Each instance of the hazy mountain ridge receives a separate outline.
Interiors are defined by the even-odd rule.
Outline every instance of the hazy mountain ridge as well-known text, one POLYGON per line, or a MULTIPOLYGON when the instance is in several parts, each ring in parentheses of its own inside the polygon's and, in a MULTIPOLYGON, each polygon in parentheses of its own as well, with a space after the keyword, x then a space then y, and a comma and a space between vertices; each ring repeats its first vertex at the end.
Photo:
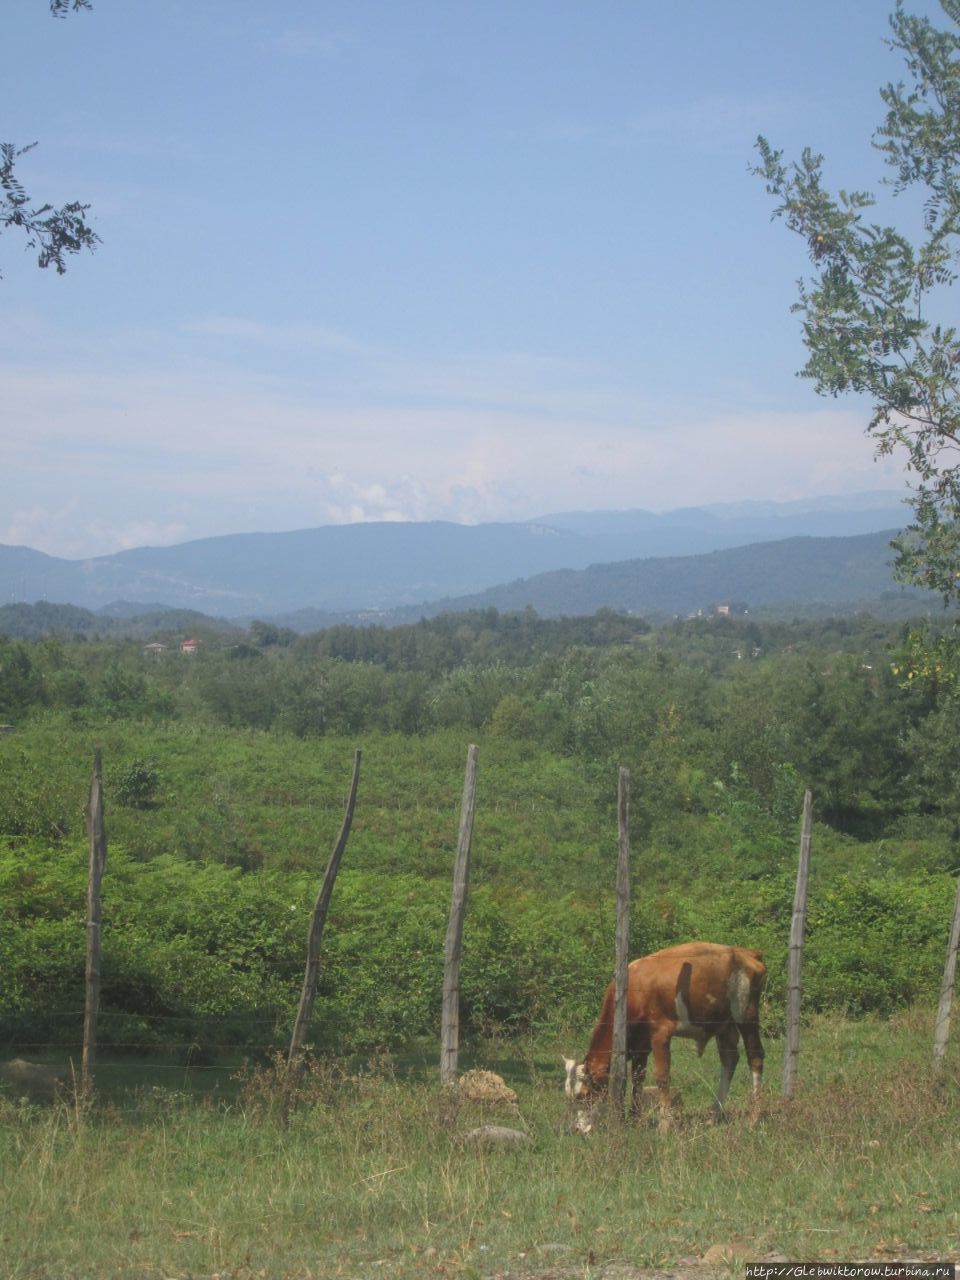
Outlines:
POLYGON ((841 538, 791 538, 686 557, 646 558, 592 566, 586 569, 556 571, 502 585, 471 595, 432 602, 422 611, 426 614, 492 607, 506 613, 530 607, 543 617, 593 613, 601 607, 643 615, 691 613, 733 600, 753 608, 793 604, 801 607, 899 601, 916 613, 941 609, 939 595, 900 586, 893 577, 890 542, 898 530, 841 538))
POLYGON ((193 609, 226 617, 265 616, 312 608, 327 614, 369 610, 388 611, 439 599, 466 596, 539 574, 650 557, 691 556, 740 545, 798 536, 849 536, 905 525, 907 512, 897 495, 879 493, 787 504, 717 504, 656 514, 646 511, 556 513, 526 522, 466 526, 445 522, 377 523, 330 526, 287 532, 220 535, 167 547, 142 547, 84 560, 66 560, 27 548, 0 545, 0 601, 53 600, 96 610, 118 600, 151 601, 157 606, 193 609))
MULTIPOLYGON (((868 611, 884 617, 912 617, 942 613, 939 595, 903 588, 894 581, 891 565, 890 532, 831 539, 803 538, 789 539, 689 557, 651 558, 600 565, 577 571, 563 570, 521 579, 468 596, 450 597, 392 610, 336 613, 313 608, 259 615, 263 621, 304 633, 342 624, 394 626, 446 613, 493 608, 504 614, 532 608, 543 618, 594 614, 604 608, 653 620, 698 612, 727 602, 758 612, 811 616, 868 611)), ((119 602, 95 612, 74 606, 44 603, 0 606, 0 634, 34 637, 53 633, 140 637, 232 632, 253 618, 224 620, 189 611, 119 602)))

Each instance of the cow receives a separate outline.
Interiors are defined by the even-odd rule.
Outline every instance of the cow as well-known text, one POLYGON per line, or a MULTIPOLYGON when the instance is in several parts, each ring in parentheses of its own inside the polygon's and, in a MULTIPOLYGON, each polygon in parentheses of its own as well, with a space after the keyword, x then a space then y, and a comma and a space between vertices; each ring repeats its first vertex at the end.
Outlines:
MULTIPOLYGON (((673 1035, 694 1040, 700 1057, 712 1036, 716 1038, 722 1068, 715 1100, 715 1117, 721 1120, 729 1086, 739 1058, 738 1039, 742 1035, 753 1079, 753 1100, 756 1107, 762 1078, 764 1051, 759 1032, 759 1001, 767 973, 759 950, 697 941, 664 949, 634 961, 628 967, 627 1004, 627 1059, 632 1069, 632 1109, 635 1114, 641 1110, 646 1062, 652 1050, 659 1097, 661 1129, 670 1125, 670 1042, 673 1035)), ((565 1058, 567 1096, 577 1103, 575 1129, 582 1134, 593 1129, 592 1114, 608 1083, 612 1048, 615 988, 612 981, 606 990, 600 1014, 583 1063, 565 1058)))

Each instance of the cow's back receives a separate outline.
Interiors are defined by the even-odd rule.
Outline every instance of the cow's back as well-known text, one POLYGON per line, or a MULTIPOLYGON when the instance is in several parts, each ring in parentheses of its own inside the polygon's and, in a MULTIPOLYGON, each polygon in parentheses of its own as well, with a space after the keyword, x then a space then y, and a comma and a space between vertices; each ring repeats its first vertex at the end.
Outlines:
POLYGON ((629 968, 629 1015, 631 1019, 656 1023, 663 1019, 706 1025, 733 1020, 739 1022, 756 1018, 758 1000, 766 972, 761 953, 757 950, 703 942, 692 942, 664 949, 632 962, 629 968))

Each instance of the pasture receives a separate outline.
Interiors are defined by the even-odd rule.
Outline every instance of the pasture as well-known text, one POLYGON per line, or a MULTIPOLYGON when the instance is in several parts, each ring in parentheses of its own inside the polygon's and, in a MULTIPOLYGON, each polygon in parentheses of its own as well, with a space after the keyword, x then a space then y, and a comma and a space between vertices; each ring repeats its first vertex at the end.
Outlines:
POLYGON ((818 1017, 804 1030, 799 1096, 789 1104, 778 1097, 783 1041, 767 1037, 766 1102, 758 1125, 747 1123, 749 1076, 741 1063, 730 1094, 731 1120, 719 1126, 707 1122, 717 1062, 713 1045, 699 1061, 692 1046, 680 1044, 674 1056, 674 1082, 683 1090, 683 1113, 672 1133, 658 1134, 654 1118, 582 1138, 572 1134, 562 1087, 561 1051, 582 1050, 589 1027, 578 1028, 579 1042, 488 1044, 482 1061, 501 1072, 520 1095, 520 1123, 532 1141, 522 1150, 484 1151, 465 1147, 461 1136, 480 1119, 452 1105, 433 1072, 408 1074, 386 1059, 341 1071, 328 1059, 309 1074, 304 1102, 283 1124, 268 1075, 248 1073, 220 1098, 193 1091, 188 1073, 171 1088, 112 1089, 90 1110, 63 1105, 51 1110, 0 1102, 0 1254, 5 1280, 72 1280, 94 1276, 313 1280, 330 1277, 593 1277, 695 1265, 713 1245, 728 1245, 747 1258, 831 1259, 956 1258, 960 1253, 960 1074, 955 1047, 939 1082, 930 1073, 930 1010, 913 1009, 884 1020, 818 1017))
POLYGON ((672 632, 668 652, 640 646, 543 656, 534 667, 493 664, 445 674, 373 669, 277 646, 248 661, 211 650, 185 665, 145 664, 138 646, 36 644, 4 670, 36 675, 18 703, 18 731, 0 743, 0 1053, 63 1062, 80 1047, 87 854, 83 813, 93 747, 103 746, 110 849, 105 880, 97 1105, 33 1108, 0 1099, 0 1276, 14 1280, 390 1277, 613 1278, 700 1266, 718 1245, 741 1258, 837 1259, 958 1257, 960 1074, 954 1045, 940 1082, 931 1074, 932 1020, 956 884, 954 715, 934 713, 917 690, 903 690, 869 651, 807 657, 773 637, 754 664, 731 658, 726 632, 672 632), (683 1112, 669 1134, 650 1122, 574 1137, 563 1089, 562 1056, 586 1051, 613 956, 614 781, 623 762, 635 780, 633 956, 697 937, 762 949, 770 978, 760 1015, 767 1056, 765 1112, 751 1128, 746 1056, 732 1081, 729 1124, 709 1124, 718 1055, 676 1044, 671 1082, 683 1092, 683 1112), (480 743, 481 765, 461 986, 462 1067, 498 1070, 520 1097, 520 1116, 459 1113, 439 1086, 436 1047, 452 852, 467 740, 480 743), (358 741, 365 759, 356 819, 326 928, 313 1042, 319 1057, 302 1103, 285 1121, 269 1075, 234 1076, 244 1054, 260 1062, 289 1042, 310 908, 341 818, 348 760, 358 741), (804 970, 805 1028, 797 1099, 779 1099, 788 932, 802 791, 811 784, 818 799, 804 970), (464 1133, 484 1119, 524 1127, 530 1145, 499 1153, 466 1147, 464 1133), (281 718, 313 679, 328 692, 322 725, 281 718), (407 693, 423 713, 413 730, 400 724, 407 693))

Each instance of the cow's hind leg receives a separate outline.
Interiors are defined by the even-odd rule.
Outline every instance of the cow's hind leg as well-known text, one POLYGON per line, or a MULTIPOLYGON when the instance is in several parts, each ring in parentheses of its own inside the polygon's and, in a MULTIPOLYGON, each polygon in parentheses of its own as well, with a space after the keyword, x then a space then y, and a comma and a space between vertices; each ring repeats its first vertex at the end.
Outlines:
POLYGON ((731 1081, 739 1059, 739 1033, 735 1024, 730 1023, 718 1031, 716 1039, 721 1065, 721 1072, 715 1101, 714 1116, 716 1121, 723 1120, 725 1113, 725 1103, 731 1081))
POLYGON ((740 1024, 740 1033, 743 1039, 752 1076, 752 1107, 753 1119, 756 1120, 759 1114, 761 1089, 764 1059, 764 1051, 757 1023, 752 1021, 740 1024))

